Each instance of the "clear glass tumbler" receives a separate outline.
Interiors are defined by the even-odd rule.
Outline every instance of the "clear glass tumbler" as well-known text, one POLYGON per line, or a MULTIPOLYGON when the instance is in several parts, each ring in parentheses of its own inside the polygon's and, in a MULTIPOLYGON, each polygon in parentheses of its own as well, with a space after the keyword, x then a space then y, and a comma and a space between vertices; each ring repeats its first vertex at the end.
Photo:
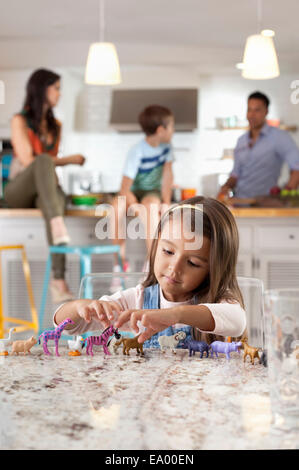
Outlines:
POLYGON ((270 386, 271 404, 274 421, 273 422, 274 426, 284 429, 299 429, 299 289, 279 289, 265 291, 265 332, 270 386))

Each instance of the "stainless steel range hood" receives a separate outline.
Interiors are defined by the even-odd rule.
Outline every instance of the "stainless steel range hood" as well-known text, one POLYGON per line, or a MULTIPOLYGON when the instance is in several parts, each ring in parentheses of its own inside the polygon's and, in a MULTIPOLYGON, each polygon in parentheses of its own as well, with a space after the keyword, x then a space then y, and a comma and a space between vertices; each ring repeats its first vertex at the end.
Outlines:
POLYGON ((110 122, 111 127, 121 132, 135 132, 141 130, 138 121, 138 114, 147 106, 157 104, 167 107, 174 113, 175 119, 175 127, 176 131, 191 131, 197 128, 198 124, 198 89, 136 89, 126 90, 118 89, 113 91, 112 100, 110 122))

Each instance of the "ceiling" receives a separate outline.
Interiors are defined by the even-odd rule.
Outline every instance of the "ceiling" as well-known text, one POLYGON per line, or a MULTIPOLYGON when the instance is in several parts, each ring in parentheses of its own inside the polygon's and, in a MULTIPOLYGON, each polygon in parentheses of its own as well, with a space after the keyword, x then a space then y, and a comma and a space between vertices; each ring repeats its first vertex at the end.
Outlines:
MULTIPOLYGON (((257 32, 257 0, 150 0, 105 0, 105 40, 114 42, 118 49, 121 65, 167 65, 196 67, 201 73, 218 72, 234 72, 235 63, 241 61, 246 37, 257 32)), ((48 2, 37 0, 10 0, 1 7, 0 26, 0 46, 1 68, 38 66, 43 59, 44 65, 59 66, 84 66, 89 43, 99 39, 99 0, 52 0, 48 2)), ((262 27, 276 30, 275 42, 282 72, 293 72, 299 70, 299 0, 262 0, 262 27)))

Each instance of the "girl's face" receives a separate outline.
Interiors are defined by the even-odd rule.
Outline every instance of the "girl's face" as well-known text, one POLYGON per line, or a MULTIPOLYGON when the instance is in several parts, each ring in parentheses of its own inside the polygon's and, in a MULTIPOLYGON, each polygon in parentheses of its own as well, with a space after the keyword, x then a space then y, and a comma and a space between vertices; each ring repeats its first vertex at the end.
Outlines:
POLYGON ((56 106, 59 100, 60 96, 60 79, 53 84, 47 87, 46 93, 46 97, 47 103, 51 108, 56 106))
MULTIPOLYGON (((186 250, 186 244, 192 243, 192 239, 188 238, 188 234, 182 227, 180 239, 173 236, 173 226, 176 222, 170 221, 165 223, 157 245, 157 250, 154 263, 154 274, 162 289, 164 297, 169 301, 180 302, 190 299, 194 290, 203 282, 209 273, 210 240, 205 237, 202 238, 202 246, 198 249, 186 250), (184 235, 187 235, 186 239, 184 235)), ((199 247, 201 243, 197 243, 199 247)))

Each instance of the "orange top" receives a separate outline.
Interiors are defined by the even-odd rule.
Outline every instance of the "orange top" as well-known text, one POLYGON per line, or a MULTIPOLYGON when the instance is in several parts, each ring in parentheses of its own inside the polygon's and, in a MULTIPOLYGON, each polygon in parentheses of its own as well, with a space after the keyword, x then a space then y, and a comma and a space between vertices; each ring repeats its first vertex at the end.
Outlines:
MULTIPOLYGON (((26 110, 23 110, 19 115, 23 116, 26 122, 28 135, 32 147, 33 155, 36 157, 41 154, 45 153, 53 157, 57 157, 60 142, 61 128, 60 122, 56 120, 57 124, 59 125, 59 129, 58 134, 51 144, 46 144, 48 143, 42 141, 39 136, 34 129, 30 119, 27 114, 26 110)), ((25 168, 17 157, 18 157, 15 153, 10 166, 9 180, 13 180, 18 174, 24 170, 25 168)))
POLYGON ((26 109, 19 114, 25 118, 27 126, 27 130, 29 139, 32 146, 34 156, 37 156, 43 153, 46 153, 54 157, 57 157, 60 142, 60 138, 61 124, 57 119, 56 121, 59 126, 59 130, 58 135, 51 144, 47 144, 41 140, 39 135, 36 132, 33 127, 30 119, 27 115, 26 109))

